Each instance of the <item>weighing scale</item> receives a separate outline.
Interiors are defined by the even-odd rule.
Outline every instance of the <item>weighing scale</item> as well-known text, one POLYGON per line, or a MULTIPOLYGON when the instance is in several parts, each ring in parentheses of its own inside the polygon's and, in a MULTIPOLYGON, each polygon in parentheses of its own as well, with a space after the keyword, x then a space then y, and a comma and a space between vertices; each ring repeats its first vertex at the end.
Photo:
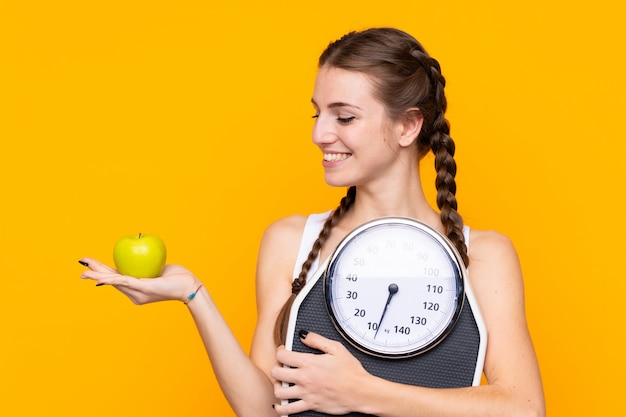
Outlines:
MULTIPOLYGON (((372 374, 391 381, 412 385, 436 388, 451 388, 478 385, 481 379, 487 340, 486 329, 468 280, 466 269, 456 248, 445 236, 422 222, 407 218, 389 217, 371 221, 356 228, 344 238, 326 262, 307 283, 295 300, 291 311, 285 348, 298 352, 321 353, 302 344, 298 334, 300 330, 306 330, 340 342, 360 361, 365 369, 372 374)), ((329 415, 310 410, 289 417, 320 417, 329 415)), ((348 413, 350 417, 365 416, 361 413, 348 413)))

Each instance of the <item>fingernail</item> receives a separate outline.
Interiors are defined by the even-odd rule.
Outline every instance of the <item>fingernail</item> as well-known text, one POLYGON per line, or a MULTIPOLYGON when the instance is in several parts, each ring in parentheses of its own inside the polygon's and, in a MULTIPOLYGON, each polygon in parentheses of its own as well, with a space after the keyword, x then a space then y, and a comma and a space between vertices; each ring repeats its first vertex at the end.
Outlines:
POLYGON ((89 277, 82 275, 79 277, 82 279, 86 279, 89 277))
POLYGON ((90 266, 88 264, 88 263, 81 260, 77 261, 82 265, 86 267, 90 266))
POLYGON ((105 283, 97 283, 96 286, 101 286, 105 285, 105 283))
POLYGON ((307 336, 309 332, 306 330, 300 330, 299 332, 299 336, 301 339, 305 339, 307 336))
POLYGON ((272 408, 274 409, 275 408, 275 404, 272 404, 272 408))

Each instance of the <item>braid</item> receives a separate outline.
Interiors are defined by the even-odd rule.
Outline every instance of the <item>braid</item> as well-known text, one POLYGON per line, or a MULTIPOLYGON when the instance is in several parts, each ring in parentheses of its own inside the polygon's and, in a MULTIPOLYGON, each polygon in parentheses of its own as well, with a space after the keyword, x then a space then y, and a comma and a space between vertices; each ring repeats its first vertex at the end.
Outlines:
POLYGON ((429 78, 434 86, 434 118, 429 140, 431 148, 435 156, 436 183, 437 195, 437 205, 440 210, 440 217, 445 229, 446 234, 458 250, 466 267, 470 264, 463 232, 463 219, 457 210, 456 189, 456 163, 454 159, 455 149, 455 144, 450 135, 450 126, 445 117, 447 102, 444 92, 445 80, 441 73, 439 64, 434 58, 429 58, 431 62, 429 70, 429 78))
POLYGON ((275 326, 274 337, 275 343, 278 345, 285 343, 290 310, 296 297, 304 286, 310 269, 313 263, 318 256, 321 249, 330 234, 331 230, 348 210, 355 200, 356 194, 356 187, 353 186, 348 188, 347 195, 342 198, 339 205, 327 219, 324 224, 307 257, 298 276, 292 281, 292 293, 279 313, 275 326))

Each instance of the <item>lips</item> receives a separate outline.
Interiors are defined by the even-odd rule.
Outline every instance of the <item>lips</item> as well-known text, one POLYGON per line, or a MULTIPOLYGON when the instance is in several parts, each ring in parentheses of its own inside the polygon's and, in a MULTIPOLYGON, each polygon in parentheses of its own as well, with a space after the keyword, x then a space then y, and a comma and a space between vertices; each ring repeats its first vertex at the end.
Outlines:
POLYGON ((332 162, 342 161, 350 157, 352 155, 349 153, 325 153, 324 156, 324 161, 331 162, 332 162))

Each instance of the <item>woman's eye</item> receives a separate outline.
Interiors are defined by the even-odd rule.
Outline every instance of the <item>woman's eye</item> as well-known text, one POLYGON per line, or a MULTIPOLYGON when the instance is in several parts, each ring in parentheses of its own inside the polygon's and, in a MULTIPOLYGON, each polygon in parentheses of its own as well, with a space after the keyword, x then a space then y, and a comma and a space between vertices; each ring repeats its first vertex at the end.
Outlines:
POLYGON ((342 124, 348 124, 355 120, 355 116, 351 116, 349 117, 337 117, 337 120, 342 124))
POLYGON ((313 115, 312 118, 315 119, 319 118, 319 113, 317 113, 313 115))

